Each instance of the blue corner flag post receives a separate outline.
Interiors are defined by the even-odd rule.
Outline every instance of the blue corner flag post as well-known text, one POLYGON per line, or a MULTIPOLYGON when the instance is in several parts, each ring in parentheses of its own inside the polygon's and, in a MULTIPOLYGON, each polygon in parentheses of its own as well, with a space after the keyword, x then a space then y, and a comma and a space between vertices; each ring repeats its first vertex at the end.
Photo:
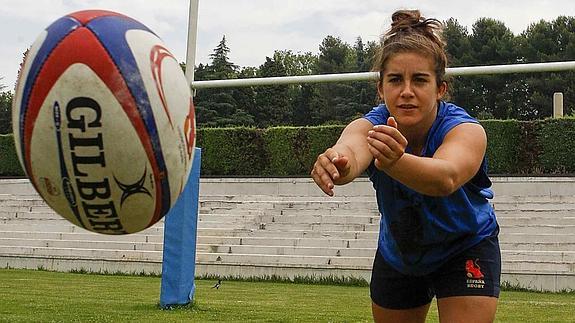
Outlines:
POLYGON ((199 194, 199 184, 201 160, 201 148, 195 148, 192 168, 186 186, 175 204, 165 217, 164 224, 164 237, 160 305, 163 309, 179 305, 186 305, 192 301, 195 293, 195 263, 199 194))

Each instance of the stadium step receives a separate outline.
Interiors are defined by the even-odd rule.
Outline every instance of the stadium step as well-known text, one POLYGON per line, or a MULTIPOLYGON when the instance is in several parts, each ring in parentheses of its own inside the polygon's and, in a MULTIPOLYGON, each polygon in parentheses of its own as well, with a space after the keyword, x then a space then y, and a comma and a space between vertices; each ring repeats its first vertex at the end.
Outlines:
POLYGON ((297 247, 313 247, 336 248, 376 248, 377 241, 372 239, 341 239, 319 238, 301 238, 289 237, 285 238, 271 237, 239 237, 217 236, 199 236, 197 241, 202 244, 221 245, 243 245, 266 246, 275 246, 286 247, 290 246, 297 247))
POLYGON ((128 235, 107 235, 84 231, 72 233, 66 232, 53 232, 31 231, 0 231, 0 237, 9 239, 34 240, 50 240, 73 241, 77 240, 90 241, 113 241, 139 243, 163 243, 163 235, 153 234, 148 234, 144 231, 128 235))
POLYGON ((264 265, 286 267, 284 266, 294 267, 348 269, 371 269, 373 261, 373 257, 339 257, 335 256, 331 257, 317 256, 285 255, 251 254, 235 254, 207 253, 199 252, 196 257, 196 262, 200 264, 210 264, 214 265, 225 264, 237 265, 260 266, 264 265))
POLYGON ((574 276, 575 272, 573 268, 573 262, 560 261, 552 262, 524 260, 525 259, 517 260, 505 260, 502 263, 502 273, 527 274, 548 275, 552 276, 557 275, 574 276))
POLYGON ((500 232, 505 234, 510 233, 537 234, 571 234, 575 232, 575 225, 555 225, 544 224, 540 225, 500 225, 500 232))
POLYGON ((500 239, 500 245, 501 249, 508 250, 516 250, 539 251, 575 251, 575 242, 563 242, 565 241, 557 242, 527 242, 523 241, 514 243, 510 242, 504 241, 504 239, 500 239))
POLYGON ((499 235, 500 242, 509 243, 575 243, 575 234, 573 233, 562 234, 542 233, 527 233, 521 232, 517 233, 513 233, 502 231, 499 235))
POLYGON ((575 216, 554 217, 548 216, 509 216, 505 217, 498 217, 498 223, 501 225, 506 225, 510 226, 515 225, 519 225, 536 227, 542 225, 549 225, 570 226, 575 225, 575 216))
POLYGON ((110 260, 133 261, 141 261, 162 262, 162 251, 128 250, 115 250, 105 249, 83 248, 74 248, 66 247, 62 248, 50 247, 9 246, 0 246, 0 256, 16 257, 17 256, 50 258, 81 259, 95 259, 110 260))
POLYGON ((309 247, 299 246, 274 246, 252 245, 231 245, 221 244, 217 245, 213 244, 207 244, 199 243, 197 246, 197 252, 203 252, 229 254, 253 254, 276 255, 291 255, 314 256, 345 257, 366 257, 371 259, 375 254, 375 248, 333 248, 313 246, 309 247))
POLYGON ((142 242, 103 240, 79 240, 45 239, 34 239, 12 238, 0 237, 0 246, 7 247, 33 247, 56 248, 93 249, 129 250, 148 251, 157 251, 161 252, 163 249, 163 243, 140 241, 142 242))

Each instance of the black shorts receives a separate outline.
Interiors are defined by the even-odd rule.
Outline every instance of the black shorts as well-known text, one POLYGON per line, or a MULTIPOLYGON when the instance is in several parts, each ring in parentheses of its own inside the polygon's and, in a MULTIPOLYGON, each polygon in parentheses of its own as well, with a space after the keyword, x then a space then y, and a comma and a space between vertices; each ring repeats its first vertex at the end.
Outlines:
POLYGON ((375 304, 388 309, 407 309, 421 306, 430 303, 434 296, 441 298, 453 296, 487 296, 498 297, 500 291, 501 257, 497 234, 493 234, 476 245, 453 257, 438 269, 432 273, 422 276, 413 276, 402 274, 390 266, 377 251, 374 262, 370 286, 371 299, 375 304))

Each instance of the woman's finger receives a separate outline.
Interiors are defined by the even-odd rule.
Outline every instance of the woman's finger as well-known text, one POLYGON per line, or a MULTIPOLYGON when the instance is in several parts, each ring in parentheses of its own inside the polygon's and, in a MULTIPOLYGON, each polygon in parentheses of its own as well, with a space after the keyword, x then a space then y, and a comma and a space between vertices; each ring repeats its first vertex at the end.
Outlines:
POLYGON ((401 146, 406 147, 408 142, 406 138, 402 135, 400 131, 390 126, 384 125, 376 125, 378 126, 374 126, 373 131, 377 133, 380 133, 385 134, 391 137, 401 145, 401 146))

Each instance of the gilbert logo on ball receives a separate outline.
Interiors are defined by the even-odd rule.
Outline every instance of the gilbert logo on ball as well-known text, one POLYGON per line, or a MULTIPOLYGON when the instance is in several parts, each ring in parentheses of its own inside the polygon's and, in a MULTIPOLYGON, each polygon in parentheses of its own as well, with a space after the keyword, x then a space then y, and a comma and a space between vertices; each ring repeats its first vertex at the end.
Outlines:
POLYGON ((176 201, 186 182, 192 164, 195 141, 195 119, 191 93, 188 83, 177 61, 157 36, 143 24, 126 16, 110 11, 91 10, 73 13, 59 19, 46 28, 29 50, 22 66, 13 103, 13 120, 16 149, 21 163, 36 190, 56 212, 73 223, 90 231, 108 234, 123 234, 137 232, 152 225, 162 218, 176 201))

